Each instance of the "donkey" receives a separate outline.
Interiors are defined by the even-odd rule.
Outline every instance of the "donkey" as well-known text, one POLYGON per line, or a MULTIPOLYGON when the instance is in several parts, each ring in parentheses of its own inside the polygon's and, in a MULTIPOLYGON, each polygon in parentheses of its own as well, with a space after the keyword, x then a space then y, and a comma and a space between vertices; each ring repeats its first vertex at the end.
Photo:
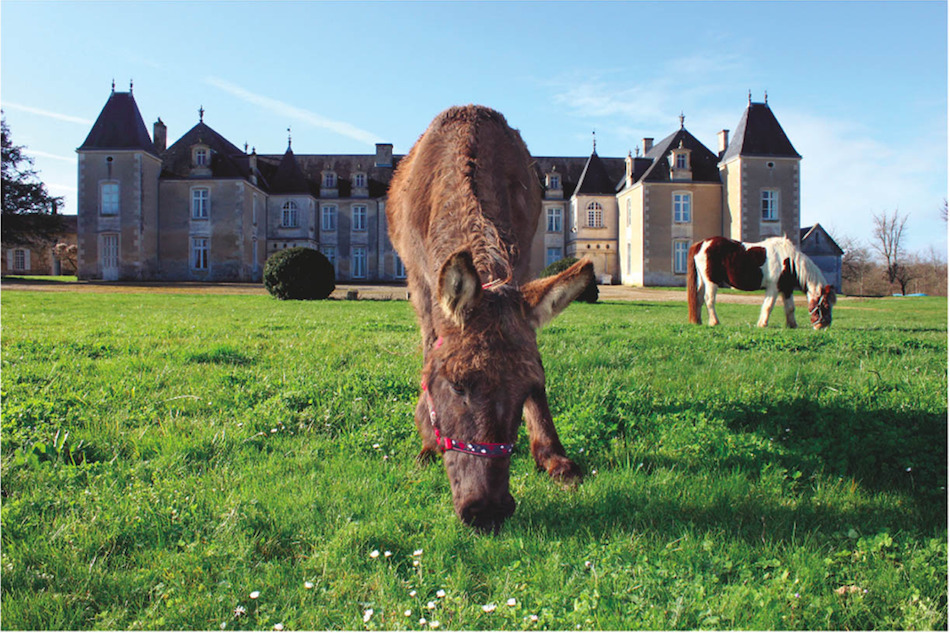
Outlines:
POLYGON ((581 480, 580 468, 568 458, 556 432, 546 397, 544 374, 535 331, 562 311, 593 281, 593 263, 584 259, 557 276, 527 282, 531 244, 541 212, 540 187, 530 155, 518 132, 509 127, 503 115, 483 106, 452 107, 436 117, 398 167, 391 183, 387 212, 390 238, 406 267, 411 300, 418 317, 423 345, 422 389, 415 411, 415 423, 422 440, 420 459, 442 454, 456 513, 463 522, 481 530, 498 531, 517 505, 509 491, 510 456, 524 412, 534 462, 556 480, 571 483, 581 480))
POLYGON ((783 295, 787 327, 796 328, 792 290, 799 285, 807 294, 809 313, 812 327, 817 330, 830 327, 836 297, 833 286, 827 284, 819 268, 786 237, 771 237, 756 243, 745 243, 718 236, 695 242, 688 251, 687 297, 690 323, 701 324, 700 305, 704 295, 710 325, 714 326, 720 323, 714 307, 718 285, 728 284, 745 292, 765 288, 766 292, 757 326, 766 327, 778 295, 783 295))

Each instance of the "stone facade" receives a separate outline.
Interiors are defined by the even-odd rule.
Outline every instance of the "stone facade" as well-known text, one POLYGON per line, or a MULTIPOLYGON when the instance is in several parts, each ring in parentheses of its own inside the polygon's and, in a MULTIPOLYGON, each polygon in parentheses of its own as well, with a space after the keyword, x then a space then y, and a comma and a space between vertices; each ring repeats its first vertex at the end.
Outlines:
MULTIPOLYGON (((294 154, 290 138, 284 155, 262 155, 237 148, 204 123, 204 112, 199 112, 199 123, 166 149, 167 129, 159 118, 150 137, 131 93, 113 92, 78 153, 78 277, 85 279, 260 281, 267 257, 283 249, 302 245, 322 251, 334 265, 338 282, 401 282, 406 270, 389 242, 385 208, 388 185, 401 157, 393 154, 392 144, 378 144, 374 154, 337 155, 294 154)), ((684 285, 686 250, 693 241, 720 234, 748 242, 783 233, 799 241, 800 159, 766 104, 749 100, 731 143, 724 129, 716 155, 686 131, 682 115, 679 130, 657 143, 644 138, 642 151, 624 158, 599 157, 595 149, 589 157, 535 157, 535 166, 543 194, 541 216, 532 251, 532 273, 565 256, 592 258, 599 282, 635 285, 684 285)))

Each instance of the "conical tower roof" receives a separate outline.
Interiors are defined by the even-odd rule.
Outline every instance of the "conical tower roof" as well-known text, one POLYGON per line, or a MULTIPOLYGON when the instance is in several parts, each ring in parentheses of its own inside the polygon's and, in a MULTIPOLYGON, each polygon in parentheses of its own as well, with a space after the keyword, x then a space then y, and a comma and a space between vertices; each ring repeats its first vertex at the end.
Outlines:
POLYGON ((131 92, 117 92, 113 91, 86 139, 78 150, 142 150, 158 157, 158 154, 131 92))

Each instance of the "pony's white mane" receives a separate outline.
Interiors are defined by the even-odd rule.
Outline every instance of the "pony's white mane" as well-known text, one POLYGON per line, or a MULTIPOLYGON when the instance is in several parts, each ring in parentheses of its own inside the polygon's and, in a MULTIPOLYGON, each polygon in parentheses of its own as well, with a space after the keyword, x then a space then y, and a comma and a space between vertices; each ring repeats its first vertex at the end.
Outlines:
MULTIPOLYGON (((775 257, 778 274, 780 274, 784 260, 789 259, 791 263, 792 272, 797 278, 801 287, 810 295, 818 294, 827 283, 823 274, 816 264, 796 247, 786 236, 768 238, 758 245, 765 247, 769 258, 775 257)), ((770 271, 773 266, 769 266, 770 271)))

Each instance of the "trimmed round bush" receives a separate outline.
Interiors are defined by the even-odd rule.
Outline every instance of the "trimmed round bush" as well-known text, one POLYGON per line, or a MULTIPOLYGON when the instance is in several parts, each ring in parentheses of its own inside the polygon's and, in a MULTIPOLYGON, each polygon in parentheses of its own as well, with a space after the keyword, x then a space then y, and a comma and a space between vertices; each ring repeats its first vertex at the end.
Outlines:
MULTIPOLYGON (((556 275, 566 270, 579 260, 573 257, 566 257, 552 263, 540 272, 539 278, 542 278, 556 275)), ((590 303, 596 303, 599 298, 599 292, 596 280, 593 280, 575 300, 590 303)))
POLYGON ((333 266, 323 254, 316 250, 304 247, 295 247, 279 251, 271 256, 265 263, 263 274, 263 284, 270 294, 281 300, 321 300, 327 298, 335 288, 335 276, 333 266))

